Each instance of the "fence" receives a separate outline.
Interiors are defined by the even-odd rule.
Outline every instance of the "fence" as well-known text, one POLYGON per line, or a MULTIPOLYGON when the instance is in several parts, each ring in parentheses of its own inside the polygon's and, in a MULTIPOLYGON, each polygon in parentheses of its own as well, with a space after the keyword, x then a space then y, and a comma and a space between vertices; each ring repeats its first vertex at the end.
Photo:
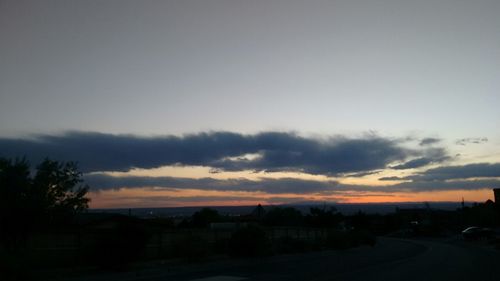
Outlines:
MULTIPOLYGON (((58 232, 38 234, 32 236, 28 242, 28 247, 32 252, 32 257, 43 264, 63 266, 68 265, 85 263, 86 257, 84 253, 89 249, 97 246, 102 232, 82 231, 68 231, 64 232, 58 232)), ((193 237, 212 246, 222 241, 228 241, 231 237, 234 230, 192 229, 177 229, 173 230, 163 230, 150 233, 148 241, 142 255, 141 259, 152 259, 172 257, 178 243, 185 243, 186 237, 193 237)), ((315 241, 326 238, 327 233, 327 229, 296 227, 270 227, 264 229, 269 240, 274 241, 278 239, 288 238, 306 241, 315 241)))

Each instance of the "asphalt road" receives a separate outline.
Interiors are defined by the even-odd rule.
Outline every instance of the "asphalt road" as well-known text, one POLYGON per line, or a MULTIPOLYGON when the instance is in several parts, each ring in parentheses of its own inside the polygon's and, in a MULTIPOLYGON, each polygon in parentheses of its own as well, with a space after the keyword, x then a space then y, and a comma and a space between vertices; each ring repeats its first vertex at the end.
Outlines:
POLYGON ((386 281, 423 280, 427 281, 438 280, 500 280, 500 252, 479 245, 456 241, 444 243, 435 241, 407 240, 384 238, 380 238, 375 247, 363 247, 342 251, 330 251, 272 257, 261 259, 235 260, 223 261, 194 265, 157 268, 153 270, 129 273, 113 274, 89 277, 80 280, 98 281, 102 280, 137 281, 164 281, 168 280, 191 281, 220 281, 257 280, 261 281, 298 280, 382 280, 386 281))

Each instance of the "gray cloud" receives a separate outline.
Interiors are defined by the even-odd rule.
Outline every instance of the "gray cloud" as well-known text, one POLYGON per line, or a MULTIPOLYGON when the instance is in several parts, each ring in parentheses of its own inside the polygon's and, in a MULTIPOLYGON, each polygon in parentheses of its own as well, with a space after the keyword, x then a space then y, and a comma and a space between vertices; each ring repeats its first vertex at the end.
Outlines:
MULTIPOLYGON (((458 179, 449 181, 444 180, 428 181, 409 181, 391 185, 381 186, 367 187, 367 190, 371 191, 390 192, 415 192, 432 191, 455 190, 474 190, 483 189, 500 188, 500 179, 477 179, 473 180, 469 179, 458 179)), ((404 180, 407 178, 389 177, 378 179, 381 180, 385 180, 389 181, 394 180, 404 180)), ((359 186, 354 190, 358 190, 363 186, 359 186)))
MULTIPOLYGON (((428 191, 451 190, 472 190, 485 189, 500 188, 500 180, 496 179, 479 179, 473 180, 459 179, 461 180, 444 181, 446 180, 436 181, 409 181, 397 184, 388 185, 378 191, 395 192, 415 192, 428 191)), ((385 177, 378 180, 389 181, 407 180, 407 178, 395 177, 385 177)))
POLYGON ((449 160, 450 158, 447 153, 443 148, 430 148, 423 151, 424 157, 420 157, 406 162, 401 164, 390 167, 393 169, 399 170, 417 168, 425 166, 431 164, 440 163, 449 160))
POLYGON ((416 181, 440 181, 460 179, 478 178, 491 177, 500 177, 500 163, 477 163, 475 164, 471 164, 460 166, 449 166, 441 167, 430 169, 420 173, 410 176, 403 178, 404 179, 416 181))
POLYGON ((476 185, 479 183, 484 184, 491 183, 493 187, 497 187, 496 180, 489 180, 481 179, 473 181, 467 179, 488 178, 500 178, 500 163, 477 163, 460 166, 449 166, 434 168, 410 176, 402 177, 383 177, 378 179, 381 181, 409 181, 398 186, 410 186, 418 188, 424 186, 439 186, 444 187, 455 186, 476 185))
POLYGON ((479 144, 488 142, 488 138, 484 137, 476 138, 464 138, 456 140, 455 144, 460 145, 464 146, 468 144, 479 144))
POLYGON ((485 189, 500 188, 500 180, 492 179, 484 179, 480 180, 465 180, 443 181, 411 182, 407 182, 389 186, 386 190, 387 191, 414 192, 425 191, 452 190, 472 190, 485 189))
POLYGON ((304 180, 289 178, 274 179, 264 178, 258 181, 238 178, 234 179, 221 180, 210 178, 195 179, 191 178, 165 177, 146 177, 132 176, 118 177, 101 174, 89 174, 85 176, 85 182, 91 186, 93 191, 123 188, 132 188, 153 187, 183 189, 213 190, 222 191, 236 191, 263 192, 273 194, 290 193, 301 194, 333 191, 340 185, 335 181, 325 181, 304 180))
MULTIPOLYGON (((199 205, 201 203, 213 206, 215 201, 220 202, 242 202, 246 204, 254 204, 252 202, 258 201, 262 204, 267 204, 271 205, 278 204, 317 204, 318 202, 306 195, 302 196, 298 195, 295 197, 286 197, 268 196, 264 197, 242 196, 178 196, 166 196, 153 194, 149 196, 142 196, 134 199, 134 205, 139 206, 143 206, 149 208, 152 206, 168 206, 173 204, 178 205, 179 203, 188 204, 194 204, 199 205)), ((131 197, 123 196, 115 196, 114 200, 129 200, 131 197)), ((336 198, 334 197, 329 197, 327 202, 333 203, 336 198)))
POLYGON ((292 133, 274 132, 267 132, 251 135, 227 132, 212 132, 175 136, 141 137, 130 135, 117 135, 87 132, 69 132, 62 135, 41 135, 28 139, 0 138, 0 157, 19 157, 24 155, 31 161, 36 163, 47 157, 63 161, 78 161, 83 172, 102 171, 125 171, 134 167, 145 168, 153 168, 165 165, 194 165, 207 166, 217 170, 237 171, 246 169, 260 171, 298 171, 314 174, 336 175, 346 173, 364 173, 385 168, 391 163, 420 155, 426 156, 427 152, 407 149, 401 146, 401 141, 373 136, 362 138, 350 138, 338 137, 325 139, 305 138, 292 133), (261 156, 254 159, 232 159, 245 154, 257 154, 261 156))
POLYGON ((434 138, 425 138, 421 140, 419 144, 421 146, 426 146, 435 144, 440 142, 441 140, 442 139, 434 138))
POLYGON ((403 177, 392 176, 388 177, 382 177, 377 180, 381 181, 396 181, 405 180, 405 178, 403 177))
POLYGON ((434 162, 434 159, 425 157, 421 157, 421 158, 414 159, 406 162, 402 164, 390 167, 393 169, 400 170, 405 169, 409 169, 421 167, 432 163, 434 162))
POLYGON ((401 147, 394 141, 381 138, 355 139, 345 139, 341 138, 329 141, 328 143, 302 139, 302 144, 298 147, 294 144, 295 140, 287 139, 283 139, 284 147, 277 147, 260 151, 263 156, 253 160, 224 160, 212 162, 212 166, 226 170, 241 170, 248 169, 253 170, 276 171, 299 171, 314 174, 333 174, 371 171, 384 168, 388 164, 399 159, 404 159, 412 152, 401 147), (294 141, 287 145, 286 141, 294 141))
MULTIPOLYGON (((334 195, 341 195, 346 191, 369 192, 412 192, 446 190, 471 190, 489 188, 500 188, 500 179, 476 179, 472 180, 465 178, 456 178, 453 180, 448 180, 450 176, 431 181, 427 180, 413 180, 409 177, 402 178, 398 177, 387 177, 379 179, 388 181, 395 180, 407 180, 407 182, 383 186, 356 185, 350 184, 342 184, 336 181, 327 181, 305 180, 293 178, 283 178, 277 179, 263 178, 259 180, 237 179, 232 179, 222 180, 210 178, 193 179, 189 178, 163 177, 142 177, 134 176, 118 177, 102 174, 90 174, 85 176, 85 180, 91 187, 92 191, 106 190, 124 188, 136 188, 155 187, 161 189, 172 189, 176 190, 189 189, 227 191, 235 191, 262 192, 268 194, 283 194, 287 193, 304 195, 309 194, 334 195)), ((490 176, 498 173, 487 173, 490 176)), ((473 178, 477 177, 476 173, 473 178)))
MULTIPOLYGON (((192 202, 203 203, 203 202, 210 203, 216 201, 253 201, 257 200, 253 197, 237 196, 181 196, 183 197, 165 196, 154 195, 152 196, 148 196, 137 198, 138 203, 143 202, 148 204, 155 203, 164 203, 169 201, 178 203, 181 202, 189 202, 194 203, 192 202)), ((121 198, 114 198, 117 199, 128 199, 128 197, 123 197, 121 198)))

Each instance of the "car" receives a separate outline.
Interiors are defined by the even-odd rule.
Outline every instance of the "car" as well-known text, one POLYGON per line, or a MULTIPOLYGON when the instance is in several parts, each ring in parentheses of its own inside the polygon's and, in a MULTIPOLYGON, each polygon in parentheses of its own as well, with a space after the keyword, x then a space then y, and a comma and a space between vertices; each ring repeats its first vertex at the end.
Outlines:
POLYGON ((470 227, 469 227, 462 231, 462 235, 465 240, 469 240, 486 239, 490 238, 494 236, 494 231, 492 230, 493 229, 474 226, 470 227))

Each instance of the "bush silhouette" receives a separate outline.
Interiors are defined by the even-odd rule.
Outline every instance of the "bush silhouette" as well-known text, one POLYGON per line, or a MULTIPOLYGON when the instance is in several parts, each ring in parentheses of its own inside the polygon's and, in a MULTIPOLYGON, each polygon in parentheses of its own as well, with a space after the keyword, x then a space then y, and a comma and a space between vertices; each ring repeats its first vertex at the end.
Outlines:
POLYGON ((189 261, 195 261, 200 260, 209 255, 210 251, 210 246, 207 240, 200 235, 190 232, 186 232, 181 235, 174 240, 173 251, 175 256, 185 259, 189 261))
POLYGON ((36 167, 36 172, 32 177, 29 163, 25 160, 9 160, 0 158, 0 225, 2 241, 7 248, 15 247, 19 241, 24 239, 36 229, 46 228, 51 226, 64 225, 71 221, 75 214, 86 209, 90 200, 86 196, 89 187, 82 184, 82 175, 74 162, 61 163, 47 159, 36 167))
POLYGON ((304 217, 300 211, 292 207, 274 207, 267 212, 264 218, 264 224, 270 226, 299 226, 303 224, 304 217))
POLYGON ((313 248, 312 247, 311 243, 300 239, 289 237, 280 237, 272 241, 273 251, 274 253, 281 254, 295 253, 300 252, 304 252, 309 250, 313 248))
POLYGON ((364 245, 375 246, 376 242, 376 236, 372 233, 370 231, 364 230, 360 230, 356 231, 352 231, 351 236, 351 237, 357 241, 357 244, 362 245, 364 245))
POLYGON ((33 279, 35 274, 32 270, 37 266, 37 261, 34 257, 32 251, 29 249, 24 249, 12 252, 12 251, 7 252, 0 248, 0 279, 4 281, 13 280, 26 280, 33 279))
POLYGON ((270 253, 270 244, 265 232, 262 228, 254 226, 247 226, 249 227, 242 228, 233 233, 229 243, 229 251, 232 256, 243 257, 252 257, 263 256, 270 253))
POLYGON ((97 241, 94 248, 91 249, 90 257, 89 258, 102 268, 109 269, 121 269, 126 267, 130 263, 139 259, 143 253, 149 237, 147 229, 143 226, 132 222, 121 222, 111 229, 105 230, 98 234, 97 241))
POLYGON ((33 250, 27 242, 34 233, 46 231, 54 228, 68 225, 77 213, 86 209, 90 200, 86 196, 89 187, 82 184, 82 175, 78 170, 76 164, 71 162, 62 163, 46 159, 37 166, 34 174, 29 163, 24 159, 11 160, 0 158, 0 256, 1 260, 0 269, 5 275, 0 277, 14 279, 18 276, 25 276, 29 274, 29 270, 36 266, 33 261, 33 250), (4 256, 9 258, 4 263, 4 256))
POLYGON ((356 241, 351 237, 350 236, 348 232, 341 231, 337 230, 332 230, 328 232, 326 239, 326 244, 327 248, 338 250, 341 250, 350 248, 354 246, 356 246, 356 241))
POLYGON ((374 235, 370 232, 366 230, 341 231, 341 230, 330 230, 327 235, 326 240, 326 246, 331 249, 340 250, 346 249, 363 245, 367 245, 374 246, 376 243, 376 239, 374 235))
POLYGON ((337 227, 342 220, 343 219, 343 215, 337 211, 337 209, 333 207, 328 208, 330 209, 322 208, 312 207, 309 214, 305 217, 306 225, 313 227, 329 227, 327 228, 337 227))
POLYGON ((218 222, 222 219, 221 218, 217 210, 209 208, 204 208, 199 211, 195 212, 192 216, 192 221, 193 227, 201 228, 205 228, 209 226, 210 224, 211 223, 218 222))

